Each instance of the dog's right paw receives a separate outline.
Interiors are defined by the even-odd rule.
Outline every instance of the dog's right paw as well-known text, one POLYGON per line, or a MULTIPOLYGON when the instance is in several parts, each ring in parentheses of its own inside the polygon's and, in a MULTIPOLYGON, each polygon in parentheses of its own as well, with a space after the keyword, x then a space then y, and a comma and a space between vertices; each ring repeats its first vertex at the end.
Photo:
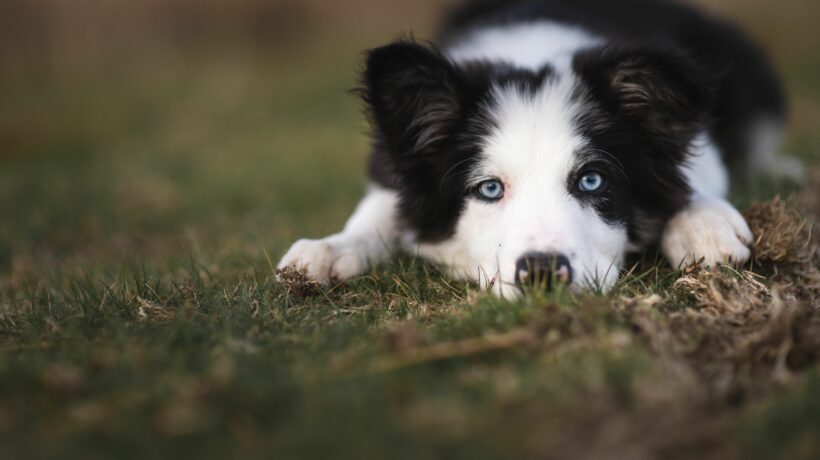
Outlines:
POLYGON ((318 240, 300 240, 295 243, 281 260, 277 267, 278 269, 291 268, 302 273, 310 279, 324 285, 345 280, 360 275, 367 270, 368 262, 360 245, 353 241, 338 237, 329 237, 318 240))
POLYGON ((683 264, 688 264, 702 260, 705 266, 712 266, 724 263, 742 263, 749 259, 751 253, 749 247, 754 238, 743 216, 732 206, 724 200, 711 198, 702 198, 695 201, 671 219, 667 225, 661 240, 661 248, 673 267, 679 267, 683 264))

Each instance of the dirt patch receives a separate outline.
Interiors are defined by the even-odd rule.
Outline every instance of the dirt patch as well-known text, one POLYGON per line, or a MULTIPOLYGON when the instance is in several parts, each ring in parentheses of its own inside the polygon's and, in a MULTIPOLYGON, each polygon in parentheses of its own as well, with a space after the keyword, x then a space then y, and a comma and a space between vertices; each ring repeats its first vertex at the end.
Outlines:
POLYGON ((304 299, 316 296, 321 294, 321 286, 315 281, 310 279, 302 272, 292 268, 286 267, 283 269, 277 269, 275 272, 278 284, 284 287, 288 295, 300 299, 304 299))

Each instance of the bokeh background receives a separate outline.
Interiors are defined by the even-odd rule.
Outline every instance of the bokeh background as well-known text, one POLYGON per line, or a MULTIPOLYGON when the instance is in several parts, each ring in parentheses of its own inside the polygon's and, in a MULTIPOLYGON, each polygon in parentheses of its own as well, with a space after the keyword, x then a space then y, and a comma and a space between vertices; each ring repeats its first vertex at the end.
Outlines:
MULTIPOLYGON (((0 278, 13 282, 59 271, 138 263, 160 264, 186 253, 202 260, 233 260, 238 264, 266 263, 259 253, 265 248, 275 260, 295 236, 318 236, 338 229, 364 188, 363 165, 366 154, 366 128, 356 98, 347 92, 355 86, 363 49, 376 46, 403 32, 411 31, 421 38, 432 37, 439 14, 457 1, 331 0, 268 1, 258 0, 4 0, 0 5, 0 278)), ((785 79, 793 107, 787 149, 812 162, 820 147, 820 2, 809 0, 697 0, 704 8, 737 21, 769 51, 785 79)))

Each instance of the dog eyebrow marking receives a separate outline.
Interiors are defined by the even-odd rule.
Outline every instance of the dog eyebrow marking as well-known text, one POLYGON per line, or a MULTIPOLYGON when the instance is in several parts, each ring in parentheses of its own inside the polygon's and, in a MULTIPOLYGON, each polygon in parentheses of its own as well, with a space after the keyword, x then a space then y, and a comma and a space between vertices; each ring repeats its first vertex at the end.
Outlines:
POLYGON ((618 171, 627 182, 631 183, 629 176, 627 175, 622 162, 614 155, 607 151, 595 148, 588 148, 578 153, 579 160, 577 169, 582 169, 583 167, 591 162, 600 162, 608 164, 618 171))
POLYGON ((452 173, 461 165, 465 163, 470 162, 474 160, 471 156, 458 162, 449 168, 447 172, 443 176, 439 184, 439 191, 441 192, 444 186, 444 183, 450 178, 452 173))

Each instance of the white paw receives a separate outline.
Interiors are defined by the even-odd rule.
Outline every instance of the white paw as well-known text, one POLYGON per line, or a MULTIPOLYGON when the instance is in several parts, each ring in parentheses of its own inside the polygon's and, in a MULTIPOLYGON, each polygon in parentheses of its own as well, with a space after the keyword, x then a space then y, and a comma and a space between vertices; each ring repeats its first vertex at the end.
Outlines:
POLYGON ((367 270, 368 263, 363 246, 352 240, 339 235, 317 240, 300 240, 295 243, 281 260, 277 267, 279 270, 288 267, 301 272, 310 279, 325 285, 335 282, 346 280, 361 274, 367 270))
POLYGON ((742 215, 726 201, 720 199, 698 198, 676 215, 668 222, 663 234, 661 244, 662 249, 671 264, 676 268, 703 259, 705 265, 710 266, 722 263, 742 263, 749 259, 751 252, 748 245, 753 241, 753 235, 742 215))

